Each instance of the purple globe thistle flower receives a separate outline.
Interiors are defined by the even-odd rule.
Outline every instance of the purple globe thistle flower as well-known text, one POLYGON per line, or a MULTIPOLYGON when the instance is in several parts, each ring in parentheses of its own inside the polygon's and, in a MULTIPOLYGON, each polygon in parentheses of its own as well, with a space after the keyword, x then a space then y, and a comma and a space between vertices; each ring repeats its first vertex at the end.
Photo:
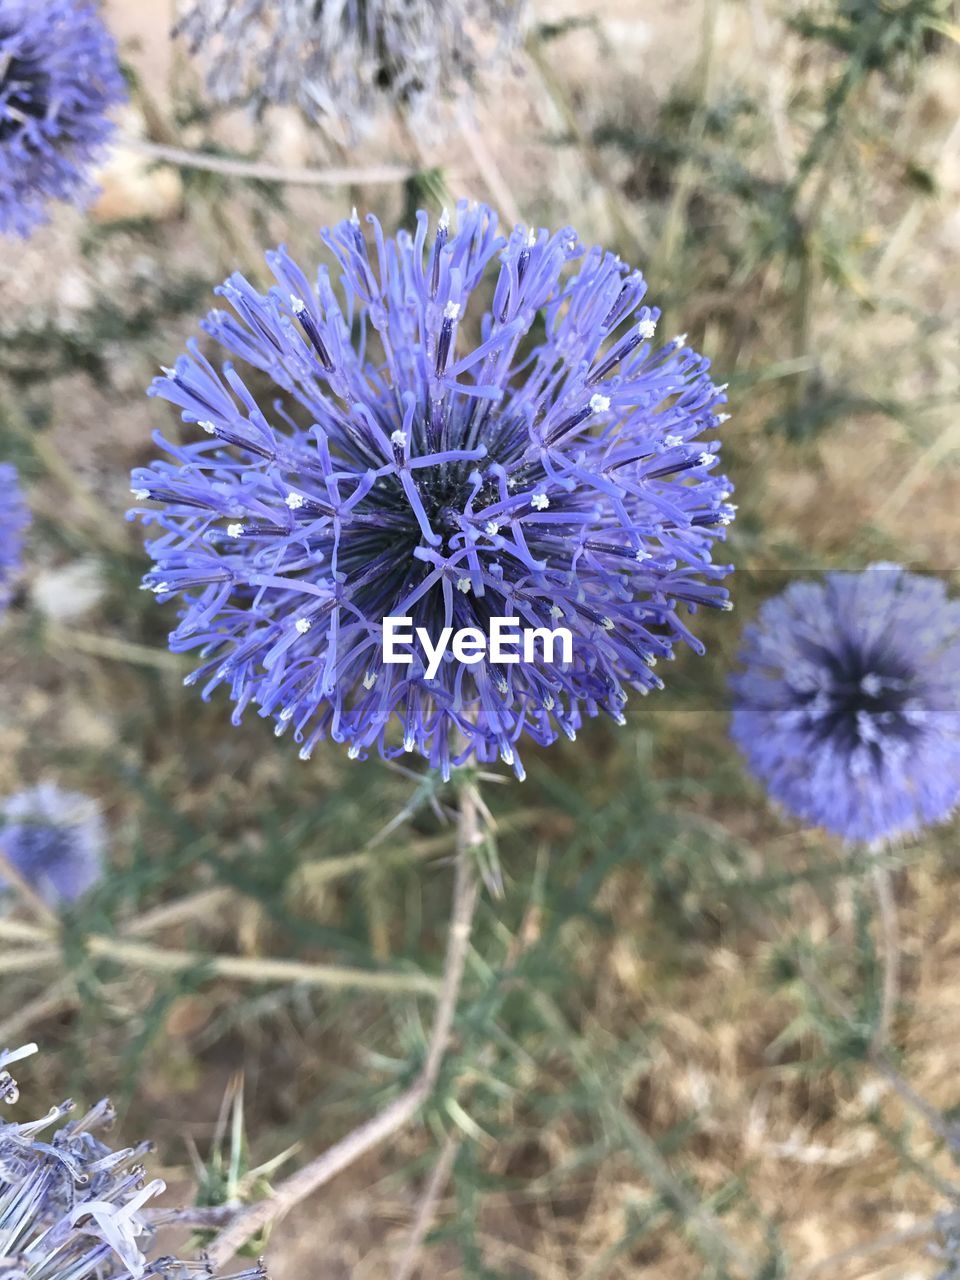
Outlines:
POLYGON ((526 0, 319 0, 192 0, 178 26, 194 53, 202 51, 207 65, 207 89, 217 101, 250 104, 258 112, 270 104, 297 105, 312 119, 339 119, 350 134, 369 126, 378 108, 395 103, 419 112, 474 81, 481 69, 504 56, 519 39, 526 0))
POLYGON ((621 724, 628 693, 663 687, 652 668, 682 641, 703 652, 680 614, 702 606, 729 607, 711 551, 733 515, 712 432, 725 391, 711 382, 708 361, 677 339, 654 345, 658 311, 643 304, 645 281, 610 252, 582 249, 573 231, 516 230, 502 238, 490 209, 462 204, 456 232, 444 216, 431 239, 423 212, 414 233, 387 239, 373 217, 376 251, 371 255, 355 216, 321 235, 341 270, 339 292, 322 266, 313 285, 282 248, 266 257, 277 283, 265 296, 236 274, 219 291, 235 312, 212 311, 202 328, 250 369, 245 377, 230 360, 218 370, 195 344, 149 390, 181 407, 183 421, 200 427, 201 439, 181 445, 156 437, 171 459, 133 472, 134 495, 161 505, 138 513, 162 532, 146 545, 156 564, 143 583, 162 600, 180 597, 180 622, 170 639, 174 651, 198 650, 202 661, 187 683, 203 682, 205 698, 224 683, 236 704, 234 722, 251 702, 299 743, 305 760, 322 737, 348 744, 352 757, 416 751, 447 775, 452 763, 501 757, 523 775, 515 747, 522 736, 547 745, 603 710, 621 724), (409 617, 437 643, 444 628, 489 630, 492 617, 519 619, 522 629, 567 627, 572 637, 572 661, 458 662, 449 653, 432 679, 418 653, 408 667, 383 662, 383 618, 409 617))
MULTIPOLYGON (((88 891, 101 877, 107 837, 104 823, 98 804, 85 795, 63 790, 51 783, 45 783, 10 797, 0 808, 0 851, 34 890, 50 905, 75 901, 88 891)), ((0 870, 0 889, 4 882, 0 870)))
POLYGON ((94 192, 88 172, 114 131, 106 113, 126 97, 115 44, 92 5, 71 0, 0 0, 0 232, 25 236, 46 219, 46 204, 55 199, 85 204, 94 192))
POLYGON ((949 816, 960 798, 960 604, 948 599, 943 582, 903 571, 896 565, 876 565, 861 573, 829 573, 823 582, 797 582, 762 606, 757 623, 747 629, 741 657, 745 669, 732 680, 735 697, 731 734, 772 798, 794 814, 852 842, 871 843, 912 832, 949 816))
POLYGON ((24 532, 29 522, 29 512, 21 493, 16 469, 9 464, 0 463, 0 617, 5 612, 10 600, 14 580, 20 566, 24 532))
MULTIPOLYGON (((103 1100, 80 1118, 71 1118, 75 1105, 67 1100, 38 1119, 17 1123, 0 1118, 0 1274, 12 1280, 139 1280, 143 1277, 184 1280, 189 1276, 211 1276, 207 1264, 183 1262, 170 1258, 149 1262, 143 1250, 151 1241, 153 1232, 144 1212, 147 1202, 166 1188, 161 1179, 145 1182, 141 1159, 152 1149, 149 1142, 114 1152, 98 1135, 110 1125, 115 1115, 109 1101, 103 1100)), ((0 1101, 12 1105, 20 1099, 17 1085, 7 1068, 37 1051, 32 1044, 12 1052, 0 1051, 0 1101)), ((264 1269, 258 1264, 232 1280, 264 1280, 264 1269)))

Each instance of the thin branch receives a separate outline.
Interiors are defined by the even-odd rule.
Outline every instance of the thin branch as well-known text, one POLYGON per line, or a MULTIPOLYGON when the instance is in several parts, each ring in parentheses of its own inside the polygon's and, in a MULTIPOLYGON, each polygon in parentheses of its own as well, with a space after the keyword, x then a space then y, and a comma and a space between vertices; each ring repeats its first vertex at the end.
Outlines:
POLYGON ((419 1202, 417 1212, 402 1256, 394 1273, 393 1280, 412 1280, 422 1246, 433 1224, 438 1204, 452 1173, 456 1158, 461 1146, 461 1139, 455 1132, 451 1132, 446 1139, 440 1155, 431 1173, 419 1202))
POLYGON ((204 969, 214 975, 241 981, 258 983, 276 981, 345 990, 356 989, 389 993, 412 993, 442 997, 441 985, 429 975, 417 972, 390 972, 349 968, 266 957, 242 957, 167 949, 100 935, 91 935, 84 940, 89 954, 142 968, 163 972, 181 972, 192 969, 204 969))
POLYGON ((899 995, 900 981, 900 948, 896 906, 889 869, 875 863, 870 870, 878 906, 882 937, 881 949, 882 969, 881 1007, 871 1051, 876 1055, 888 1044, 899 995))
POLYGON ((207 152, 190 150, 126 136, 123 140, 124 146, 158 161, 184 168, 195 169, 231 177, 292 185, 320 186, 383 185, 402 183, 417 175, 417 170, 409 166, 387 165, 368 167, 333 167, 325 169, 291 168, 258 161, 249 161, 207 152))
POLYGON ((415 1083, 384 1110, 354 1130, 277 1187, 271 1197, 240 1212, 234 1222, 216 1237, 207 1250, 212 1269, 222 1267, 251 1239, 368 1152, 400 1130, 413 1119, 432 1093, 448 1048, 463 977, 478 890, 473 864, 474 847, 479 841, 476 794, 471 783, 461 788, 457 854, 451 919, 440 994, 423 1068, 415 1083))

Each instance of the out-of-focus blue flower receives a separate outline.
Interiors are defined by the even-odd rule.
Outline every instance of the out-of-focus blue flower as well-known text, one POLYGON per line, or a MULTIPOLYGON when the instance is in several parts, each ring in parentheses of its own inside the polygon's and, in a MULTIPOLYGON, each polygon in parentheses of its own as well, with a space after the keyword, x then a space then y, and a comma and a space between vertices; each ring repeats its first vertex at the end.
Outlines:
POLYGON ((851 842, 873 842, 908 833, 947 817, 960 799, 960 604, 949 599, 940 580, 909 573, 894 565, 878 565, 859 573, 830 573, 823 582, 797 582, 762 606, 757 623, 747 629, 741 656, 745 670, 733 679, 735 699, 731 733, 772 798, 798 817, 821 826, 851 842))
POLYGON ((303 759, 324 736, 349 745, 352 756, 417 751, 447 774, 456 741, 465 740, 454 761, 503 759, 520 771, 515 746, 524 735, 546 745, 602 710, 621 724, 628 692, 662 687, 653 667, 682 641, 702 651, 680 614, 704 606, 729 607, 720 581, 729 567, 711 564, 712 549, 734 514, 712 433, 724 393, 683 338, 654 343, 658 312, 645 305, 643 276, 598 247, 584 252, 573 232, 517 228, 504 239, 489 208, 461 204, 456 232, 444 216, 431 238, 425 213, 415 231, 388 239, 372 217, 376 246, 371 254, 355 217, 321 236, 340 267, 339 292, 322 266, 313 284, 282 249, 266 257, 278 284, 265 296, 236 274, 219 290, 235 312, 213 311, 202 327, 250 370, 211 365, 195 343, 151 388, 200 428, 201 439, 182 446, 157 438, 171 458, 133 473, 134 495, 161 505, 139 513, 161 533, 146 544, 156 564, 143 583, 163 600, 180 597, 182 619, 170 639, 174 651, 199 650, 205 698, 224 683, 236 704, 235 722, 251 702, 299 742, 303 759), (542 660, 465 665, 448 657, 432 680, 418 648, 409 667, 382 662, 382 623, 385 616, 409 617, 436 642, 443 627, 489 629, 490 617, 518 618, 522 628, 569 628, 573 662, 553 665, 542 660))
POLYGON ((114 131, 106 113, 126 97, 115 44, 93 6, 80 0, 0 0, 0 232, 27 235, 47 217, 46 206, 51 200, 68 200, 82 205, 92 196, 89 171, 114 131))
POLYGON ((218 101, 249 104, 259 111, 269 104, 296 104, 313 119, 337 119, 351 134, 370 125, 379 107, 393 103, 421 112, 472 83, 483 68, 504 57, 520 38, 527 0, 334 0, 192 0, 178 27, 206 64, 208 92, 218 101))
POLYGON ((0 850, 29 884, 50 905, 75 901, 91 888, 101 876, 107 836, 102 816, 95 801, 81 794, 63 790, 51 783, 45 783, 17 794, 5 801, 0 810, 0 850))
POLYGON ((15 576, 20 566, 22 551, 23 535, 29 521, 29 512, 22 495, 16 470, 11 464, 0 463, 0 617, 4 613, 9 603, 15 576))
MULTIPOLYGON (((50 1109, 40 1119, 18 1122, 0 1119, 0 1274, 11 1280, 136 1280, 147 1276, 173 1280, 212 1274, 204 1263, 185 1263, 167 1257, 151 1263, 144 1254, 153 1236, 144 1211, 148 1201, 165 1189, 162 1179, 145 1182, 141 1159, 152 1149, 149 1142, 114 1152, 98 1135, 113 1121, 114 1111, 105 1099, 81 1117, 73 1119, 74 1104, 70 1100, 50 1109)), ((0 1101, 13 1106, 20 1093, 8 1067, 37 1051, 33 1044, 12 1052, 0 1051, 0 1101)), ((258 1265, 232 1280, 264 1280, 263 1268, 258 1265)))

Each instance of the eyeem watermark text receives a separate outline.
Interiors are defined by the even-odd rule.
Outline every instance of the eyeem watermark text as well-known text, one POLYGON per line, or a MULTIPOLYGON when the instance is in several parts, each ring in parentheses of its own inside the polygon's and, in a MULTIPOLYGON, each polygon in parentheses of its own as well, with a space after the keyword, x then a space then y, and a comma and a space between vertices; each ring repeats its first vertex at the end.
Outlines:
POLYGON ((487 659, 496 663, 513 664, 521 662, 532 663, 537 660, 539 646, 543 662, 566 664, 572 662, 572 632, 564 627, 521 628, 519 617, 491 617, 489 635, 477 627, 454 628, 450 626, 442 627, 434 644, 429 631, 422 627, 413 628, 412 618, 388 616, 383 618, 383 662, 389 664, 409 664, 413 662, 413 642, 417 640, 427 661, 425 678, 435 678, 448 648, 456 660, 469 666, 487 659))

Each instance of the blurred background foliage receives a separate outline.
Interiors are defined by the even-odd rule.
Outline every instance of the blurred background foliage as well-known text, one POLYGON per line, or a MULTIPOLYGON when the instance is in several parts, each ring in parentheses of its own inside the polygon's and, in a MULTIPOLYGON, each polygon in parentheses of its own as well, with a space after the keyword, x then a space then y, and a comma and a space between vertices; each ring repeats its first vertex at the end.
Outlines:
POLYGON ((167 43, 164 5, 112 0, 106 13, 121 42, 135 96, 92 223, 71 212, 0 262, 0 453, 22 468, 35 510, 28 574, 0 647, 0 777, 5 793, 48 776, 101 799, 112 829, 110 876, 52 932, 11 899, 0 917, 0 1042, 38 1039, 47 1050, 26 1095, 114 1096, 126 1134, 152 1133, 176 1198, 211 1204, 261 1194, 275 1162, 286 1172, 396 1095, 421 1063, 443 949, 453 841, 448 792, 413 769, 354 764, 328 745, 306 766, 254 716, 234 730, 222 698, 207 706, 180 683, 187 668, 164 649, 170 614, 137 589, 144 562, 137 531, 124 524, 129 468, 153 457, 150 430, 179 428, 143 391, 156 365, 170 362, 230 269, 263 280, 261 249, 284 239, 306 263, 316 258, 315 229, 356 203, 394 225, 465 194, 491 200, 506 216, 575 226, 644 268, 668 333, 682 328, 731 383, 725 457, 741 506, 730 544, 737 613, 699 621, 710 652, 669 669, 667 691, 633 708, 626 729, 593 722, 575 742, 528 755, 528 782, 483 785, 495 830, 453 1051, 421 1124, 341 1178, 277 1229, 267 1251, 275 1276, 383 1277, 400 1251, 423 1183, 440 1158, 453 1169, 419 1273, 425 1277, 888 1277, 937 1276, 946 1264, 931 1253, 958 1195, 951 1112, 957 1105, 960 974, 955 826, 889 853, 901 917, 901 991, 890 1045, 875 1052, 881 974, 864 858, 770 813, 727 740, 726 686, 741 626, 788 575, 889 559, 950 574, 957 561, 960 88, 957 6, 932 0, 673 0, 542 0, 513 78, 425 132, 397 118, 352 152, 281 111, 260 123, 208 109, 187 61, 167 43), (160 165, 137 148, 139 139, 284 166, 408 163, 407 182, 324 189, 160 165))

